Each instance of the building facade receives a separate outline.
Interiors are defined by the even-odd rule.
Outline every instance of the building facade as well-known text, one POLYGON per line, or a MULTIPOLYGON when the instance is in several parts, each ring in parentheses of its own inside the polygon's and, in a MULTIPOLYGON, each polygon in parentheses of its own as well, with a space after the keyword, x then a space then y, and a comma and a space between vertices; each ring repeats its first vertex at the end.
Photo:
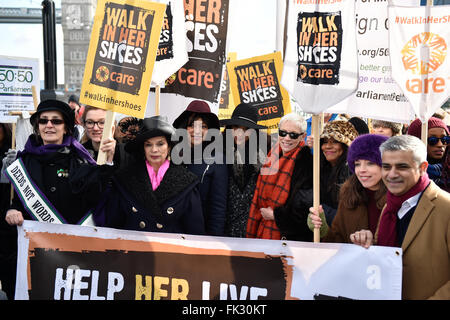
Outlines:
POLYGON ((62 0, 61 5, 62 14, 61 17, 61 22, 63 30, 64 40, 64 56, 65 82, 66 90, 73 92, 79 93, 82 83, 84 71, 94 19, 97 0, 62 0))

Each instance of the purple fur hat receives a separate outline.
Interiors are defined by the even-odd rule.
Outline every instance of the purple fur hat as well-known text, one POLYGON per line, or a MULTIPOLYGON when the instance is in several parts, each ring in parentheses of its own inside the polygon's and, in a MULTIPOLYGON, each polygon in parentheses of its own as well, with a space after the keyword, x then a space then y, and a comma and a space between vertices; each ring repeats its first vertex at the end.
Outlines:
POLYGON ((368 160, 375 163, 381 167, 382 163, 381 158, 381 154, 379 149, 380 145, 388 139, 388 137, 376 134, 365 134, 358 137, 353 141, 348 150, 347 157, 347 162, 350 169, 355 174, 355 164, 354 164, 356 160, 368 160))

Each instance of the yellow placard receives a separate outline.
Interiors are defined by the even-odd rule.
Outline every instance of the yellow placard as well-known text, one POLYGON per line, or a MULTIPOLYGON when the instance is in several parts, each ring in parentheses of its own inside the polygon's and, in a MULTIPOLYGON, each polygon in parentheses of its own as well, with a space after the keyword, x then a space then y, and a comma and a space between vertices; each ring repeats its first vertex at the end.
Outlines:
POLYGON ((144 118, 151 80, 152 73, 157 51, 166 4, 139 0, 99 0, 97 5, 80 96, 80 102, 86 104, 139 118, 144 118))
POLYGON ((234 101, 236 105, 242 102, 248 103, 258 109, 259 120, 257 124, 267 126, 270 132, 278 128, 279 119, 284 115, 291 112, 291 106, 288 92, 281 86, 281 76, 283 68, 283 64, 280 51, 274 53, 241 60, 234 61, 227 63, 227 69, 229 76, 230 86, 233 96, 234 101))

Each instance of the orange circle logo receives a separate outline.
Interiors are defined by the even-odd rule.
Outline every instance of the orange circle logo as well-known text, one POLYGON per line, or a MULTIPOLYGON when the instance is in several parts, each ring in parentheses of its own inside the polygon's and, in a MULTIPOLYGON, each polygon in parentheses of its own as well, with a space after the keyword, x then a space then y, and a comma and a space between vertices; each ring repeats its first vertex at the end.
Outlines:
POLYGON ((96 71, 96 79, 100 82, 104 82, 108 80, 109 78, 109 73, 110 73, 109 69, 105 66, 100 66, 96 71))
POLYGON ((440 66, 445 60, 447 52, 447 46, 444 39, 436 34, 429 32, 423 32, 411 38, 401 51, 403 65, 405 69, 410 71, 414 74, 422 75, 429 74, 433 72, 440 67, 440 66))
POLYGON ((301 79, 304 79, 305 78, 307 74, 307 70, 305 66, 304 65, 300 65, 300 75, 301 79))

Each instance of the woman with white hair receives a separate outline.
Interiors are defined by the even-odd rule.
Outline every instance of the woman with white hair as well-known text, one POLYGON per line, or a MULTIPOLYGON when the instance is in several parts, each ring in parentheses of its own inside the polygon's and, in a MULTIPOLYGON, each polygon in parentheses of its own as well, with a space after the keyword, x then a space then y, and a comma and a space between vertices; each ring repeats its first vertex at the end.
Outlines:
POLYGON ((312 241, 313 234, 306 225, 309 203, 302 200, 307 198, 301 194, 305 192, 311 192, 312 186, 312 175, 313 171, 311 150, 304 143, 304 137, 306 129, 306 121, 296 113, 290 113, 280 119, 278 140, 267 156, 267 160, 261 169, 257 182, 255 192, 250 209, 247 227, 247 238, 279 239, 285 239, 301 241, 312 241))

